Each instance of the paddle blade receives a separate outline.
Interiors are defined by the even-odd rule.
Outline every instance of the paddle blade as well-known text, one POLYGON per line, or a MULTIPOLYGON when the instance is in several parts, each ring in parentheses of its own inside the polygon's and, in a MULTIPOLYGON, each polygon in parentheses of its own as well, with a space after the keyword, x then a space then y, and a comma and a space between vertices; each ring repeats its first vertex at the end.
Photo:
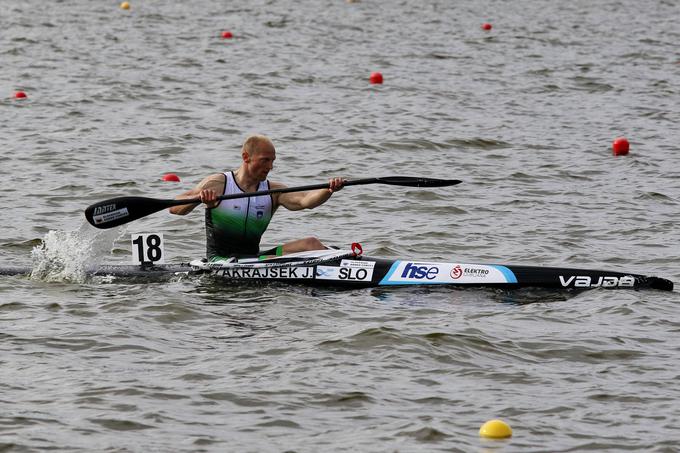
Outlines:
POLYGON ((410 177, 402 176, 395 176, 391 177, 383 177, 375 178, 378 183, 393 185, 413 187, 442 187, 460 184, 463 181, 459 180, 440 179, 432 178, 410 177))
POLYGON ((178 200, 163 200, 144 197, 120 197, 98 202, 85 209, 85 216, 88 222, 93 226, 100 229, 106 229, 118 226, 138 219, 149 215, 164 209, 178 204, 178 200))

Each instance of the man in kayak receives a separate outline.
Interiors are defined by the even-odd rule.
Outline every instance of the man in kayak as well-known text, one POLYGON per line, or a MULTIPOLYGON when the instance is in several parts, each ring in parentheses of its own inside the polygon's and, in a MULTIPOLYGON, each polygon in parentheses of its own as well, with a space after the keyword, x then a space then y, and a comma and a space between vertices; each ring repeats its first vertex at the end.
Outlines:
MULTIPOLYGON (((330 188, 306 192, 279 193, 226 200, 217 200, 218 196, 224 194, 248 193, 273 189, 286 188, 283 184, 267 180, 267 175, 273 168, 273 164, 276 157, 275 147, 270 139, 261 135, 254 135, 247 138, 242 147, 242 163, 236 171, 214 174, 205 178, 194 188, 176 197, 176 199, 194 198, 199 197, 206 206, 205 216, 207 256, 209 260, 231 257, 282 255, 302 251, 327 249, 318 238, 312 237, 295 240, 265 251, 260 251, 260 241, 274 213, 279 206, 283 206, 289 210, 313 209, 327 201, 333 193, 342 189, 345 181, 338 177, 330 179, 330 188)), ((200 203, 182 205, 168 208, 172 214, 185 215, 195 209, 200 203)))

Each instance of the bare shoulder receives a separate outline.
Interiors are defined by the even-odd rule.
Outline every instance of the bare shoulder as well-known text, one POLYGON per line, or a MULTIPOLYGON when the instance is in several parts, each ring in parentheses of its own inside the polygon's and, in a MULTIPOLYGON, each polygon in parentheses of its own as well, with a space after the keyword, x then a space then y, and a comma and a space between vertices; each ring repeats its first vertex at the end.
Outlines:
POLYGON ((198 190, 209 189, 220 190, 224 185, 225 179, 224 174, 220 173, 216 173, 206 177, 198 184, 197 188, 198 190))
MULTIPOLYGON (((274 208, 275 211, 280 205, 281 203, 280 197, 286 194, 274 193, 273 192, 272 197, 274 208)), ((287 186, 281 183, 269 180, 269 185, 270 189, 282 189, 287 187, 287 186)))

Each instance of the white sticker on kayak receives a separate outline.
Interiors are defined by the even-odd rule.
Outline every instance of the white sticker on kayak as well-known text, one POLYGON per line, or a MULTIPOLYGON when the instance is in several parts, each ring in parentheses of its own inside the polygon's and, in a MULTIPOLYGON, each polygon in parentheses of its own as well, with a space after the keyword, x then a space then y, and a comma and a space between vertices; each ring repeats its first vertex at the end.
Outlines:
POLYGON ((331 280, 354 281, 371 281, 373 274, 373 268, 355 267, 320 266, 317 266, 316 273, 316 279, 321 280, 331 280))
POLYGON ((381 282, 382 285, 397 284, 483 284, 506 283, 517 283, 516 277, 509 268, 503 266, 491 265, 444 263, 415 262, 407 261, 396 261, 381 282))
POLYGON ((343 259, 340 264, 341 267, 356 268, 374 269, 376 263, 373 261, 351 260, 343 259))

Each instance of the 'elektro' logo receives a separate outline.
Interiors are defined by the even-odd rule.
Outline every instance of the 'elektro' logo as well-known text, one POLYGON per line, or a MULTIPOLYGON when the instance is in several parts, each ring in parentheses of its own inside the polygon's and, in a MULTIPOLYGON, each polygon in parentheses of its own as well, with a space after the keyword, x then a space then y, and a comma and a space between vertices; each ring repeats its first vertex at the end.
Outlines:
POLYGON ((407 263, 407 265, 405 266, 401 276, 402 278, 425 279, 431 280, 435 279, 438 274, 439 270, 436 266, 416 265, 412 263, 407 263))

